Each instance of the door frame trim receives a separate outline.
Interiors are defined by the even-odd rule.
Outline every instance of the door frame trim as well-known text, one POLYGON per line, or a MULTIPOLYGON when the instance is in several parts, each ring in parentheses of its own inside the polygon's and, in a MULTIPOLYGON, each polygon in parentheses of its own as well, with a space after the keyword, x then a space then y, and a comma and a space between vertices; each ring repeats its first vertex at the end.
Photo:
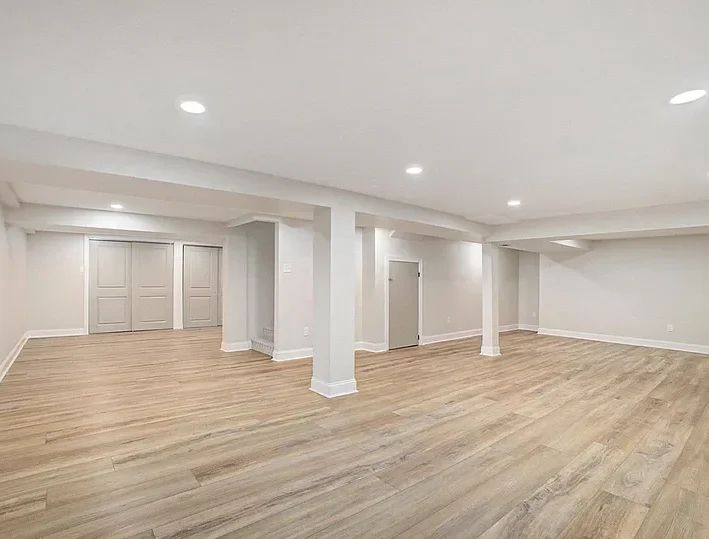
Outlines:
POLYGON ((417 345, 421 346, 421 340, 423 336, 423 296, 422 291, 423 275, 423 263, 422 258, 390 256, 385 256, 385 318, 384 322, 386 351, 389 349, 389 274, 390 262, 398 262, 417 263, 419 275, 418 282, 418 338, 417 345))
POLYGON ((90 235, 84 235, 84 239, 83 268, 82 267, 84 282, 84 311, 83 315, 84 321, 84 334, 88 336, 89 332, 90 292, 90 275, 89 271, 90 257, 90 235))

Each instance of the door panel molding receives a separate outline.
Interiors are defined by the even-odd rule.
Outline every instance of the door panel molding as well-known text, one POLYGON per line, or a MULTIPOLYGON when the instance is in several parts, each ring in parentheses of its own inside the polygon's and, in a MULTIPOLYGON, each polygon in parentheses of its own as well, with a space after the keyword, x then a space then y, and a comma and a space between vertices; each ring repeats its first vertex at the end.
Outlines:
POLYGON ((88 333, 95 333, 148 330, 153 329, 173 329, 173 297, 174 287, 173 264, 173 247, 172 243, 122 241, 118 240, 99 240, 85 237, 89 252, 84 270, 88 275, 87 284, 87 303, 88 333))
POLYGON ((220 321, 219 313, 220 303, 219 297, 220 293, 219 254, 220 248, 189 245, 183 245, 183 328, 216 327, 220 321))
POLYGON ((131 292, 132 268, 132 246, 131 242, 105 241, 96 241, 92 240, 89 245, 90 250, 89 319, 89 333, 98 333, 131 331, 132 296, 131 292))
POLYGON ((173 244, 133 242, 132 247, 132 331, 163 329, 173 329, 173 244))

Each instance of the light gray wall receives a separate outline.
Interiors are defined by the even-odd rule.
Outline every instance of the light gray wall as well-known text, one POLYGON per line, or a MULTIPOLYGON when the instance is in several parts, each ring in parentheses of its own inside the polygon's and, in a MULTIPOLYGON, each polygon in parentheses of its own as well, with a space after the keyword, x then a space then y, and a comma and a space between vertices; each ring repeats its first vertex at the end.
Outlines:
POLYGON ((312 347, 312 331, 308 336, 304 336, 304 327, 312 328, 313 306, 313 243, 312 222, 284 219, 277 224, 276 272, 275 313, 275 331, 274 348, 275 352, 282 351, 299 350, 312 347), (284 264, 291 264, 291 273, 284 273, 284 264))
POLYGON ((15 227, 6 227, 4 219, 3 207, 0 207, 0 371, 3 371, 4 363, 15 346, 22 338, 27 330, 26 301, 26 235, 24 231, 15 227))
POLYGON ((84 275, 82 271, 84 260, 84 237, 79 234, 39 232, 27 238, 27 291, 28 325, 29 330, 76 330, 84 327, 84 275))
POLYGON ((355 342, 363 340, 363 319, 362 315, 363 293, 363 276, 362 272, 363 264, 363 252, 362 248, 363 242, 363 228, 356 228, 355 242, 356 242, 355 250, 356 270, 355 268, 356 284, 355 309, 355 342))
POLYGON ((479 244, 424 237, 419 241, 391 238, 388 230, 376 229, 380 242, 382 271, 386 271, 386 257, 416 258, 422 260, 422 338, 482 328, 481 307, 481 245, 479 244))
POLYGON ((538 253, 519 251, 519 294, 518 307, 519 325, 535 328, 538 326, 539 300, 539 267, 540 261, 538 253))
POLYGON ((499 322, 500 326, 518 325, 519 267, 519 252, 515 250, 506 248, 500 248, 500 271, 499 275, 500 279, 499 292, 499 322))
POLYGON ((249 339, 261 337, 265 327, 273 327, 274 322, 275 256, 275 227, 273 223, 256 222, 243 225, 247 232, 248 242, 248 311, 249 339))
POLYGON ((540 328, 691 344, 709 345, 709 236, 701 235, 596 242, 592 250, 575 255, 556 256, 542 255, 540 261, 540 328), (674 325, 674 332, 667 332, 667 324, 674 325))
MULTIPOLYGON (((480 244, 425 237, 414 239, 391 238, 391 231, 382 229, 363 229, 362 296, 363 314, 363 340, 377 345, 385 341, 385 287, 387 258, 418 259, 422 260, 422 308, 423 322, 422 337, 431 337, 454 333, 480 330, 482 325, 482 248, 480 244)), ((518 256, 515 250, 502 249, 500 255, 500 325, 513 325, 518 323, 518 256)))

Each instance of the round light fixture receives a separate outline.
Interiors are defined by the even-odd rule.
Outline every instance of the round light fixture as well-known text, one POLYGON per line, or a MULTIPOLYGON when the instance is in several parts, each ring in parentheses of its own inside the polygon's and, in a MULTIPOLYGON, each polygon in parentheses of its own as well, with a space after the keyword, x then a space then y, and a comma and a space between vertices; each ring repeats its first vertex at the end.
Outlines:
POLYGON ((677 95, 670 99, 670 104, 677 105, 689 103, 701 99, 707 95, 707 91, 703 89, 697 89, 684 92, 677 95))
POLYGON ((411 166, 406 169, 406 173, 410 175, 417 175, 422 173, 423 169, 421 166, 416 165, 412 166, 411 166))
POLYGON ((111 203, 110 207, 115 210, 119 210, 123 209, 123 205, 122 205, 119 203, 111 203))
POLYGON ((206 107, 202 103, 195 101, 180 101, 180 108, 184 111, 191 114, 201 114, 206 111, 206 107))
POLYGON ((521 205, 521 201, 519 200, 509 200, 506 204, 510 207, 517 207, 521 205))

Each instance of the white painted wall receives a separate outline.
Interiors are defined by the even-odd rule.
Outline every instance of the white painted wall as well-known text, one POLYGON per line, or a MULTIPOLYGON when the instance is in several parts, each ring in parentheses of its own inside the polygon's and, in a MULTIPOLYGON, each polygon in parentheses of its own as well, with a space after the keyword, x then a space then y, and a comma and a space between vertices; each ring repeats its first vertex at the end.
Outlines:
POLYGON ((24 230, 14 227, 6 227, 4 219, 4 209, 0 206, 0 379, 5 372, 6 362, 23 338, 27 329, 26 300, 26 235, 24 230))
POLYGON ((277 230, 276 241, 276 279, 274 321, 274 359, 281 353, 300 350, 307 355, 312 347, 311 329, 313 317, 313 235, 311 222, 288 219, 284 219, 275 225, 277 230), (283 271, 285 265, 290 265, 290 272, 283 271), (304 335, 304 330, 307 326, 309 335, 304 335))
MULTIPOLYGON (((402 258, 422 261, 422 341, 476 333, 482 329, 482 249, 480 244, 421 236, 418 240, 391 238, 391 231, 382 229, 364 229, 363 234, 363 266, 362 287, 363 321, 363 341, 377 345, 383 344, 386 340, 385 330, 386 294, 386 268, 388 258, 402 258)), ((516 325, 518 321, 518 254, 512 250, 503 250, 500 257, 500 325, 516 325)))
POLYGON ((390 238, 390 231, 378 229, 377 233, 381 240, 378 244, 382 254, 378 261, 384 272, 387 264, 386 257, 398 257, 422 260, 422 338, 482 328, 481 311, 481 248, 479 244, 422 237, 421 241, 414 241, 390 238))
POLYGON ((247 234, 248 270, 248 313, 249 339, 262 337, 264 327, 273 327, 274 321, 274 294, 275 284, 274 280, 275 262, 275 223, 254 222, 243 226, 247 234))
POLYGON ((513 326, 519 324, 519 317, 518 308, 519 302, 518 298, 519 294, 519 254, 516 250, 501 248, 499 255, 500 271, 499 275, 500 279, 499 290, 499 324, 504 330, 503 326, 513 326))
POLYGON ((540 332, 546 329, 704 346, 709 347, 709 235, 603 241, 596 243, 592 250, 574 255, 540 256, 540 332), (674 326, 674 332, 667 332, 668 323, 674 326))
MULTIPOLYGON (((84 283, 87 260, 85 256, 85 235, 76 233, 38 232, 27 237, 27 291, 26 295, 27 315, 27 325, 31 336, 47 336, 63 334, 78 334, 85 330, 86 289, 84 283)), ((182 255, 183 241, 174 240, 174 320, 176 329, 182 329, 182 274, 182 255)), ((106 236, 102 239, 112 239, 124 241, 159 241, 159 238, 147 238, 106 236)), ((223 243, 223 237, 218 243, 223 243)))
POLYGON ((52 330, 80 331, 84 326, 84 275, 83 271, 84 259, 84 236, 78 234, 42 232, 27 237, 27 289, 28 327, 30 332, 41 330, 52 330))
POLYGON ((526 329, 536 329, 538 325, 539 301, 539 267, 540 261, 538 253, 519 251, 519 287, 518 314, 520 326, 526 329))
POLYGON ((355 253, 356 267, 355 271, 356 277, 355 315, 355 341, 360 342, 363 338, 363 319, 362 314, 363 292, 363 277, 362 273, 363 261, 362 243, 363 239, 363 229, 358 227, 355 231, 355 253))

